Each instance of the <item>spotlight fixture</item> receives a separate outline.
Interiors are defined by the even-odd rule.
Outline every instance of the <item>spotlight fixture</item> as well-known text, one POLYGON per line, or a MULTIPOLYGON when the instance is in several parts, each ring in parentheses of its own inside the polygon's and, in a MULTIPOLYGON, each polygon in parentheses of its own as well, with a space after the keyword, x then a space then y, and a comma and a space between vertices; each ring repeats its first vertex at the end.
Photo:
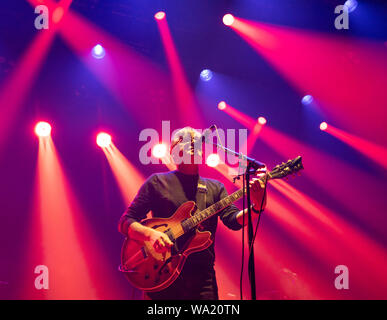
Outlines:
POLYGON ((224 110, 226 107, 226 102, 224 101, 222 101, 218 103, 218 109, 220 110, 224 110))
POLYGON ((258 118, 258 123, 261 125, 265 125, 267 122, 266 118, 265 118, 261 116, 261 117, 258 118))
POLYGON ((101 46, 103 45, 98 44, 94 46, 92 50, 92 56, 97 59, 102 59, 105 55, 106 54, 105 49, 101 46))
POLYGON ((357 7, 358 6, 358 2, 355 0, 348 0, 344 3, 344 7, 345 5, 348 9, 349 14, 350 13, 354 11, 357 7))
POLYGON ((226 26, 230 26, 234 23, 235 19, 233 15, 231 14, 227 14, 223 16, 223 22, 226 26))
POLYGON ((324 131, 328 128, 328 124, 326 122, 322 122, 320 125, 320 130, 324 131))
POLYGON ((219 155, 217 154, 211 154, 207 157, 206 162, 206 164, 210 167, 215 167, 219 164, 220 160, 219 155))
POLYGON ((157 12, 154 16, 154 17, 156 20, 160 20, 164 19, 166 15, 165 12, 161 11, 157 12))
POLYGON ((102 148, 106 148, 110 146, 112 139, 110 135, 104 132, 102 132, 98 134, 96 140, 97 145, 102 148))
POLYGON ((212 71, 208 69, 203 69, 205 70, 201 71, 200 76, 201 80, 204 81, 208 81, 212 79, 213 75, 212 71))
POLYGON ((161 144, 156 144, 152 149, 152 155, 156 158, 163 158, 167 153, 167 146, 163 143, 159 143, 161 144))
POLYGON ((35 134, 39 137, 46 137, 50 136, 51 132, 51 128, 52 129, 50 124, 46 122, 40 121, 42 122, 38 122, 35 127, 35 134))
POLYGON ((303 105, 310 105, 313 101, 314 100, 313 96, 309 95, 305 95, 302 99, 301 101, 303 105))

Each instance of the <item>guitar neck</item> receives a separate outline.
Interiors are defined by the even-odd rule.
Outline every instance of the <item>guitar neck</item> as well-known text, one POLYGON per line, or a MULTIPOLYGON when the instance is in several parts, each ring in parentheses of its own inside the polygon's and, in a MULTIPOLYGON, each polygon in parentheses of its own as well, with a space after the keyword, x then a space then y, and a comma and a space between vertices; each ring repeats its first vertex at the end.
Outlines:
MULTIPOLYGON (((183 231, 187 232, 197 226, 202 222, 213 216, 244 196, 243 187, 237 191, 231 194, 214 204, 202 211, 196 213, 191 217, 187 219, 182 222, 183 231)), ((269 173, 266 176, 266 180, 269 180, 271 177, 269 173)), ((260 178, 261 181, 264 181, 263 178, 260 178)))

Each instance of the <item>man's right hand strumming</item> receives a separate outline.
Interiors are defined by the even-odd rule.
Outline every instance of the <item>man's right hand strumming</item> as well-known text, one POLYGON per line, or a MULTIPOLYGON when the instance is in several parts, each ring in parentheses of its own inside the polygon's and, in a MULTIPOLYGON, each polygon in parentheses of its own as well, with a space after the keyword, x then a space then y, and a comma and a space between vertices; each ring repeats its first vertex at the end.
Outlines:
POLYGON ((148 227, 144 226, 137 222, 133 222, 129 227, 128 232, 128 236, 133 239, 144 242, 146 241, 150 241, 155 251, 159 253, 163 253, 167 251, 173 244, 169 237, 164 233, 148 227))
POLYGON ((152 229, 151 228, 152 231, 150 236, 150 240, 157 253, 163 253, 167 251, 173 244, 172 242, 166 234, 162 232, 152 229))

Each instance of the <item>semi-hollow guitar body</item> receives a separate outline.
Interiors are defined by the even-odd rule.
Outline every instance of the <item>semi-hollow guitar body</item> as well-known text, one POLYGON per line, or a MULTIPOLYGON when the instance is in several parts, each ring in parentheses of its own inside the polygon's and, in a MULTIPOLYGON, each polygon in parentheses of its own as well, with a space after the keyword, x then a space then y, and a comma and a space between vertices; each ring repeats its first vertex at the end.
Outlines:
POLYGON ((179 275, 189 254, 206 249, 212 244, 211 233, 208 231, 201 232, 197 228, 192 230, 188 233, 178 237, 182 232, 181 222, 190 217, 196 209, 195 201, 188 201, 181 205, 171 218, 155 218, 147 219, 142 222, 143 225, 166 233, 175 244, 164 254, 157 253, 150 242, 141 243, 135 240, 126 238, 121 251, 122 270, 130 283, 141 290, 150 292, 163 290, 169 286, 179 275))

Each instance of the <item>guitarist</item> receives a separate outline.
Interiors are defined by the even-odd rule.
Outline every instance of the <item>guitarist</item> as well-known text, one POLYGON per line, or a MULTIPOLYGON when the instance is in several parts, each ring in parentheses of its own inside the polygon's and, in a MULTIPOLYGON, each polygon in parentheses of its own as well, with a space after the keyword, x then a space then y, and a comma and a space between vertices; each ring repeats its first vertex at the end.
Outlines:
MULTIPOLYGON (((152 211, 153 217, 169 218, 180 205, 187 201, 195 201, 198 207, 202 210, 227 196, 228 194, 223 184, 216 180, 199 177, 199 167, 197 163, 201 163, 202 152, 201 147, 201 134, 188 126, 176 132, 172 139, 171 150, 171 156, 177 166, 177 170, 164 173, 159 173, 151 175, 140 188, 135 198, 119 221, 119 231, 130 238, 140 241, 150 241, 157 252, 165 252, 173 244, 165 233, 144 226, 138 222, 145 219, 148 212, 152 211)), ((187 259, 180 275, 168 288, 158 292, 150 292, 145 294, 144 299, 167 300, 176 300, 180 299, 187 300, 218 300, 218 289, 214 270, 215 252, 213 243, 205 250, 190 254, 187 259)), ((247 223, 247 209, 244 213, 233 204, 224 209, 218 214, 206 220, 201 223, 201 230, 210 231, 214 242, 215 233, 219 216, 221 220, 229 229, 238 230, 242 228, 243 220, 247 223)), ((266 205, 266 198, 264 194, 264 185, 258 178, 250 182, 251 188, 251 197, 253 205, 253 211, 258 213, 263 199, 263 209, 266 205)), ((253 218, 258 216, 253 214, 253 218)))

